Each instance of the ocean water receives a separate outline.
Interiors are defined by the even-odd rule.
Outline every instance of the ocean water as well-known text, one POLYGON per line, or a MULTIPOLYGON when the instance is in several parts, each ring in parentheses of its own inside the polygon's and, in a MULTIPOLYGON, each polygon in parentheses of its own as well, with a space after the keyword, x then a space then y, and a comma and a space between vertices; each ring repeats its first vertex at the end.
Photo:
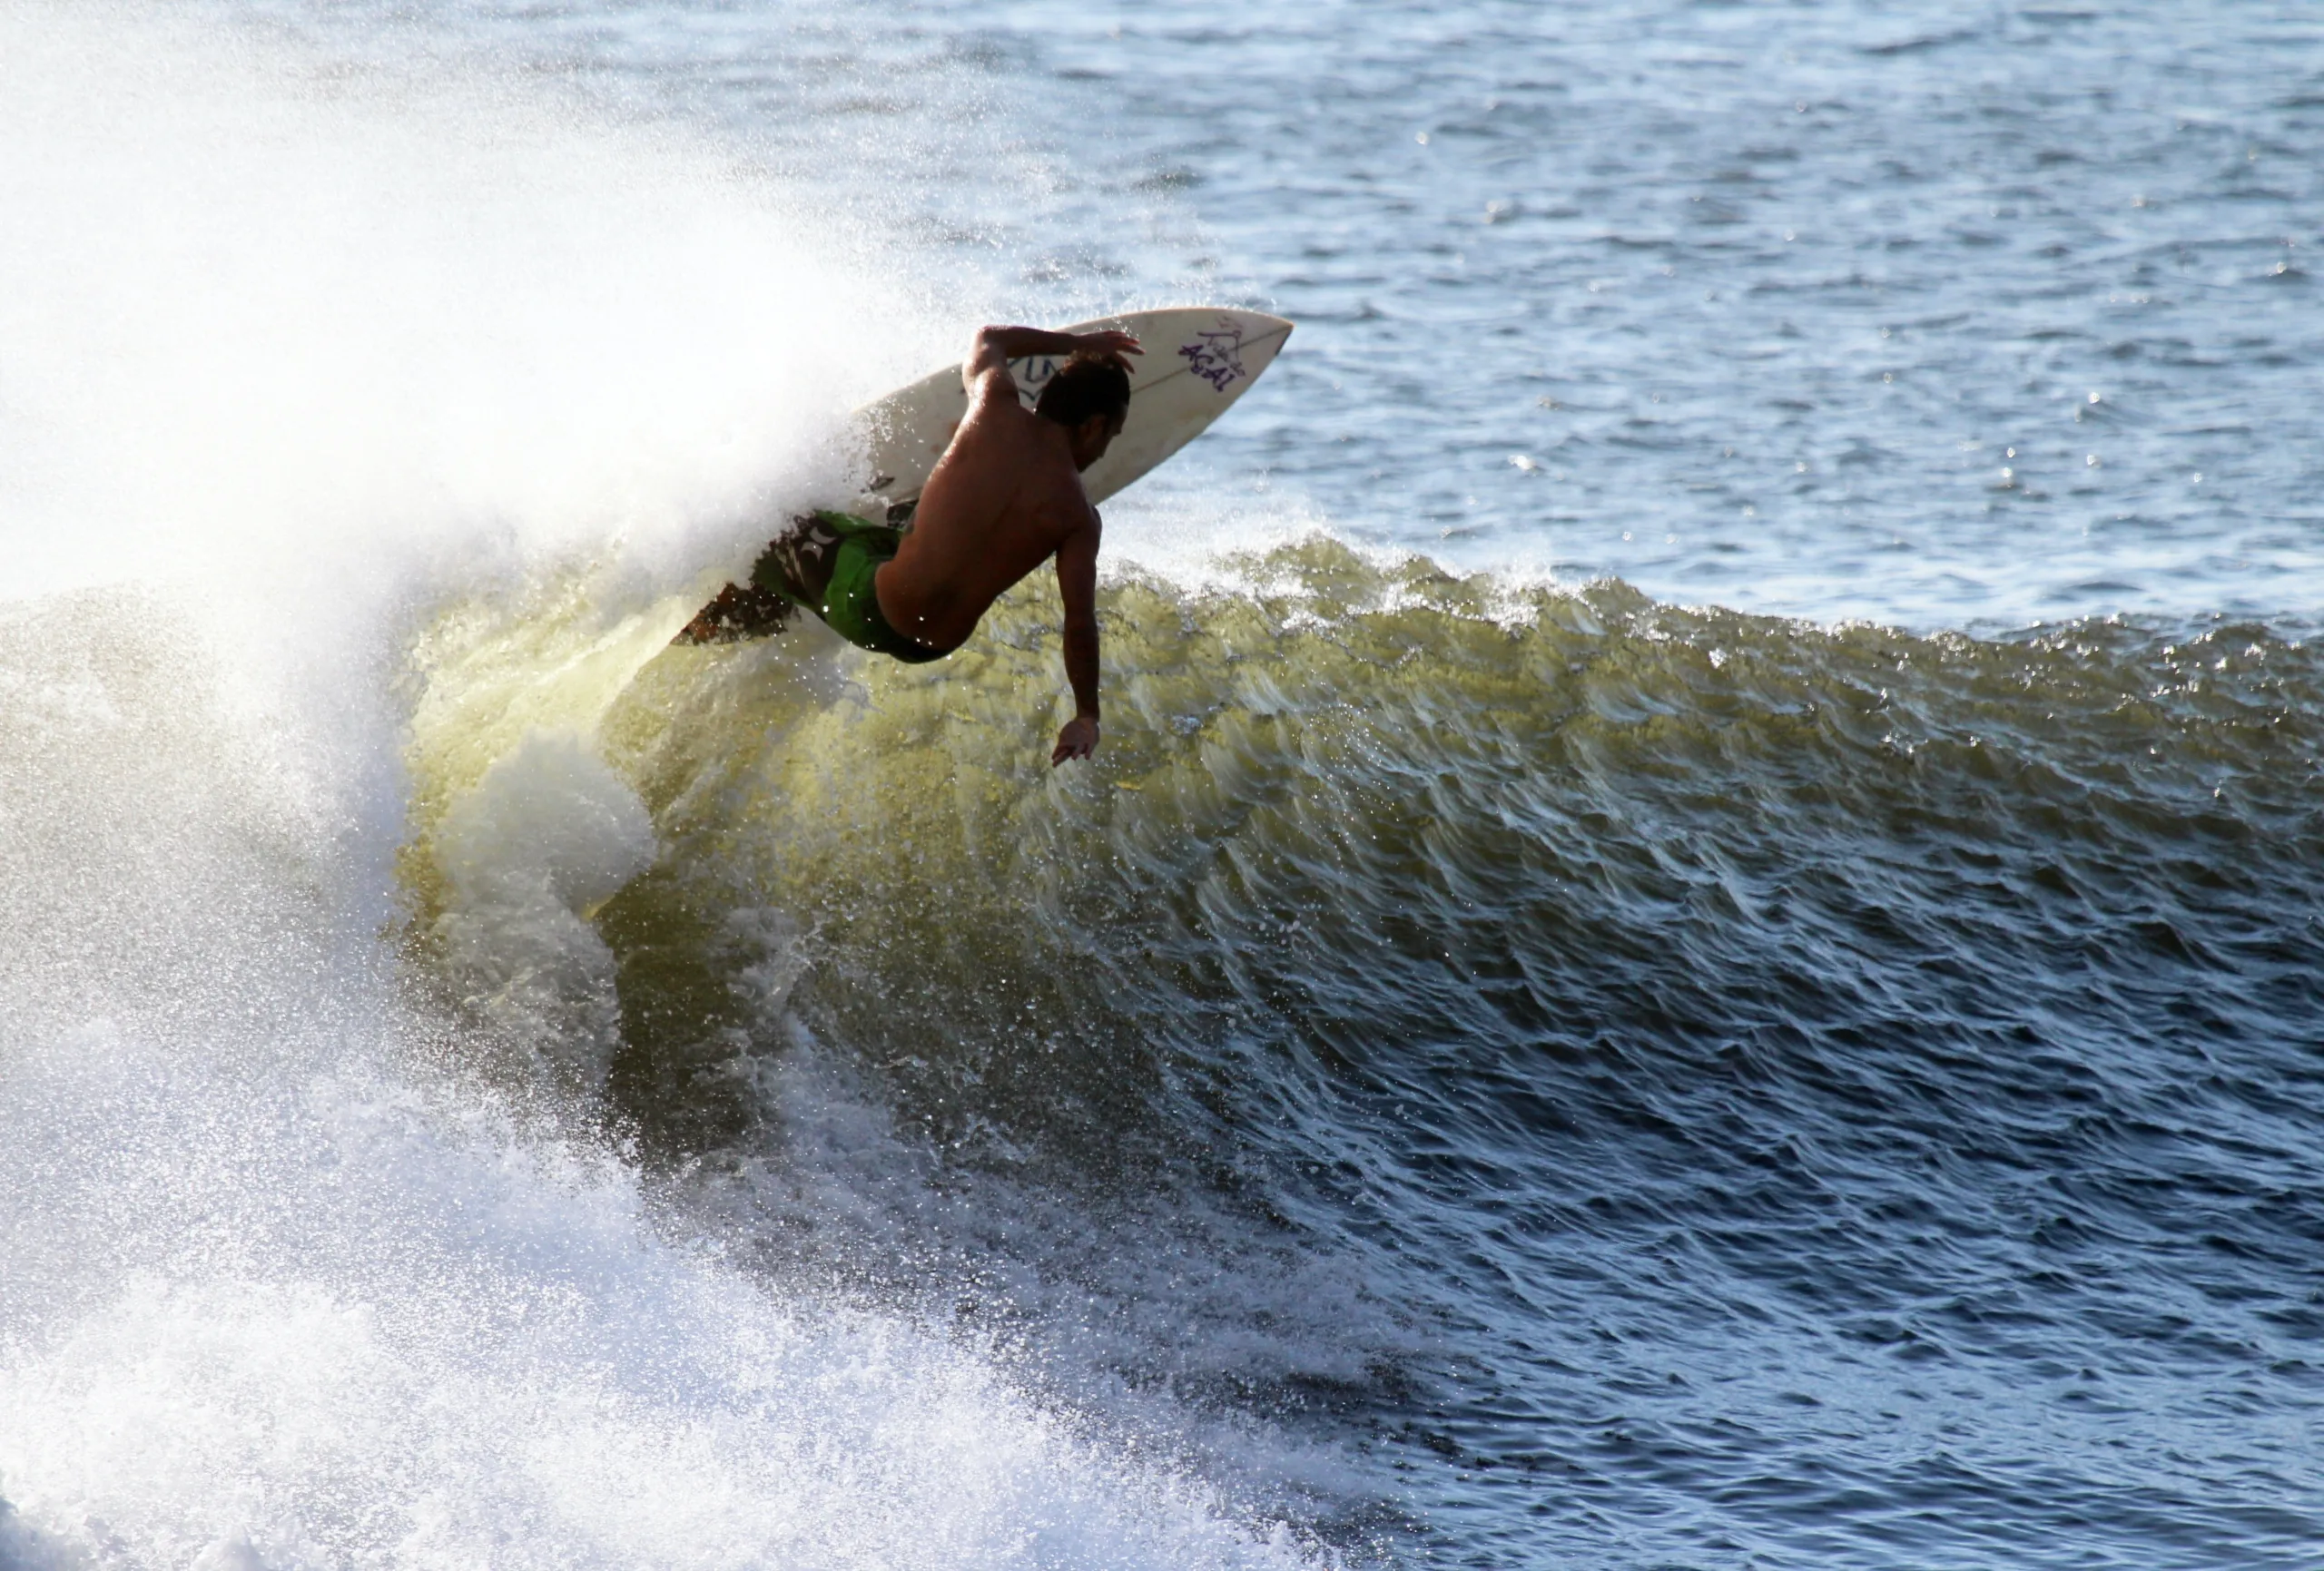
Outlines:
POLYGON ((1056 5, 283 4, 0 13, 0 1566, 61 1567, 2312 1566, 2324 1553, 2324 559, 2313 248, 2324 242, 2324 28, 2292 5, 1056 5), (846 409, 955 355, 973 327, 1208 298, 1295 319, 1285 355, 1216 430, 1108 507, 1106 742, 1088 767, 1045 767, 1063 697, 1052 592, 1029 583, 949 662, 869 662, 812 628, 743 648, 665 650, 668 632, 786 511, 847 495, 846 409))

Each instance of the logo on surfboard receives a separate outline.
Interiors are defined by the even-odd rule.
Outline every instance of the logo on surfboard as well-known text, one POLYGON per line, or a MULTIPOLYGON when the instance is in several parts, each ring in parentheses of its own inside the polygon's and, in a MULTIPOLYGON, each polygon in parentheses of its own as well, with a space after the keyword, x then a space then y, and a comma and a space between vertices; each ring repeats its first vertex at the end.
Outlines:
POLYGON ((1182 346, 1177 353, 1189 361, 1192 373, 1223 394, 1236 380, 1246 378, 1249 375, 1240 359, 1244 329, 1232 319, 1222 317, 1218 329, 1197 332, 1193 342, 1182 346))
POLYGON ((1019 390, 1021 405, 1029 410, 1035 407, 1040 391, 1063 363, 1053 356, 1037 356, 1009 362, 1011 372, 1019 390))

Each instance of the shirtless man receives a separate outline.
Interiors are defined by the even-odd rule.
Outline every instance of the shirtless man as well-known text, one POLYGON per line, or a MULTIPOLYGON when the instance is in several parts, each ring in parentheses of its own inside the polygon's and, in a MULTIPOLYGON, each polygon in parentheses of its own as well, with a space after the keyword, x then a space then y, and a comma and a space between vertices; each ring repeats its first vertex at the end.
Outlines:
POLYGON ((801 519, 760 558, 748 588, 732 585, 678 637, 701 643, 773 631, 792 603, 810 609, 852 643, 910 663, 934 660, 960 646, 998 597, 1054 555, 1064 610, 1063 655, 1078 712, 1059 733, 1051 763, 1088 756, 1098 741, 1098 638, 1093 603, 1101 522, 1079 479, 1122 430, 1130 394, 1125 356, 1141 352, 1136 338, 1123 332, 1068 334, 1021 327, 981 329, 963 368, 969 410, 922 489, 910 524, 902 532, 842 514, 822 512, 801 519), (1044 388, 1034 413, 1023 409, 1008 361, 1033 355, 1070 357, 1044 388))

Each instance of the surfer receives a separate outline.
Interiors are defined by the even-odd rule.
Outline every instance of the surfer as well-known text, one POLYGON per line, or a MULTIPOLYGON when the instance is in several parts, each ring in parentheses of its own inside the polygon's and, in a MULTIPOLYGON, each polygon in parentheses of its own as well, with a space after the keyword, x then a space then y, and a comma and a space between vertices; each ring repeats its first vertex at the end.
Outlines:
POLYGON ((760 557, 747 586, 731 585, 679 635, 680 642, 709 643, 773 633, 794 605, 804 606, 855 644, 912 663, 938 659, 964 643, 993 601, 1053 556, 1064 609, 1063 657, 1077 713, 1059 733, 1051 763, 1088 757, 1099 739, 1098 640, 1094 598, 1101 521, 1083 489, 1079 475, 1104 455, 1126 421, 1131 387, 1125 356, 1141 353, 1137 339, 1126 332, 1062 333, 1025 327, 987 327, 979 331, 962 370, 969 407, 901 529, 826 510, 802 517, 760 557), (1009 361, 1030 356, 1066 357, 1029 412, 1023 408, 1009 361))

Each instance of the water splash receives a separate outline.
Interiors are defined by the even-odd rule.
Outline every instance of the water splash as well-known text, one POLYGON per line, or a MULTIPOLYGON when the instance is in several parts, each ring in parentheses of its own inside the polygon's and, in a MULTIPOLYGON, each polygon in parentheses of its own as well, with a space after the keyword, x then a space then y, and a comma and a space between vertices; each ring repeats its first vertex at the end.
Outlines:
POLYGON ((407 830, 406 724, 419 706, 407 654, 449 599, 493 625, 517 624, 578 577, 600 643, 733 565, 763 514, 810 500, 844 472, 841 411, 929 351, 913 309, 842 266, 843 225, 812 226, 675 133, 607 131, 507 93, 419 73, 328 68, 294 49, 128 8, 96 20, 15 10, 0 18, 0 429, 10 542, 0 622, 0 1185, 13 1199, 0 1225, 0 1555, 29 1566, 1285 1565, 1303 1550, 1267 1518, 1041 1399, 973 1340, 750 1271, 580 1114, 608 954, 582 917, 652 852, 637 800, 575 733, 523 722, 469 751, 474 772, 420 812, 458 917, 433 931, 457 974, 541 1013, 512 1033, 581 1050, 542 1086, 493 1069, 497 1038, 389 941, 414 900, 392 872, 407 830))

